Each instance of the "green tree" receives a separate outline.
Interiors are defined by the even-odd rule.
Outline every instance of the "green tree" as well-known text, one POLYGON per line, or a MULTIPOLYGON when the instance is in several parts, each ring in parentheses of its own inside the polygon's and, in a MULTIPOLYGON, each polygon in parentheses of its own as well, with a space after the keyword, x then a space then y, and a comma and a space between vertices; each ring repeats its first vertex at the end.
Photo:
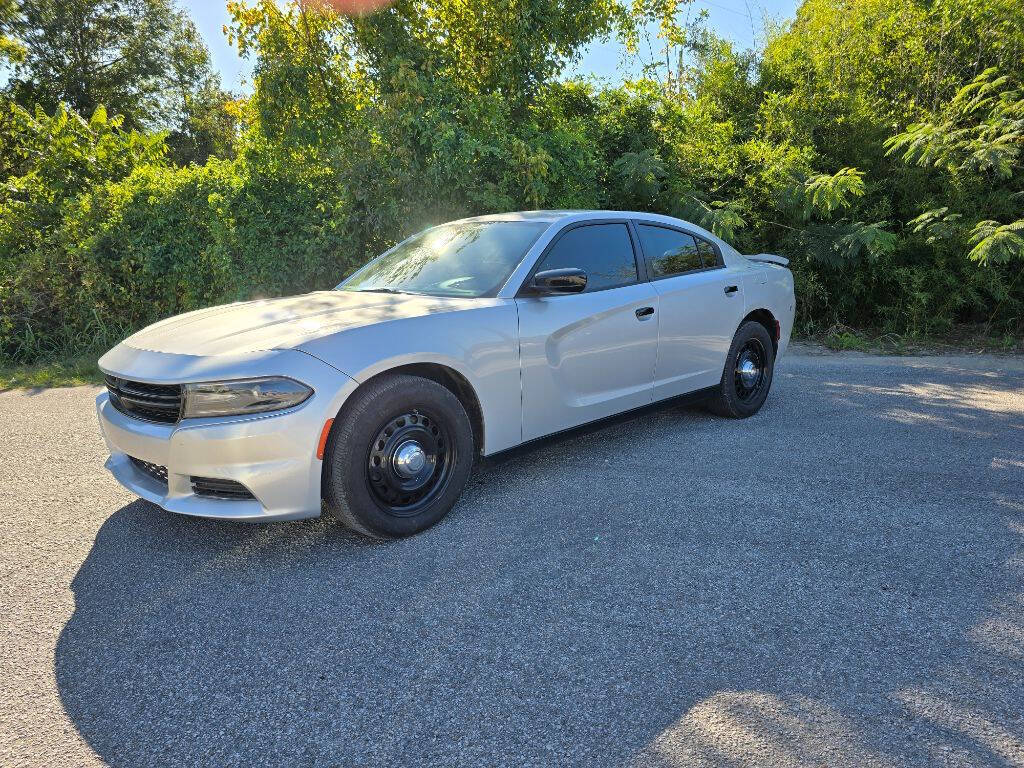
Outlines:
MULTIPOLYGON (((1018 1, 804 0, 791 24, 769 30, 763 51, 742 51, 711 33, 685 0, 482 0, 401 0, 373 16, 349 17, 324 10, 326 4, 254 0, 231 3, 231 39, 253 64, 254 93, 233 101, 209 78, 198 37, 180 24, 159 84, 141 79, 124 92, 149 94, 153 108, 108 120, 106 110, 28 109, 5 103, 0 113, 0 358, 26 360, 103 342, 161 316, 225 300, 327 288, 382 249, 421 227, 464 215, 533 207, 636 208, 682 216, 712 230, 746 252, 771 251, 788 256, 797 282, 798 329, 807 332, 842 324, 910 334, 944 330, 959 322, 988 322, 992 330, 1019 336, 1024 328, 1024 191, 1022 187, 1024 36, 1018 1), (642 76, 614 87, 567 76, 564 69, 588 40, 615 30, 640 60, 642 76)), ((0 34, 25 43, 28 4, 0 2, 0 34)), ((96 7, 97 28, 110 28, 130 2, 69 0, 67 8, 96 7)), ((54 54, 74 54, 75 35, 54 34, 54 54)), ((31 44, 16 83, 31 83, 31 44)), ((130 0, 138 8, 171 0, 130 0)))
POLYGON ((172 130, 179 138, 173 146, 180 162, 203 161, 210 153, 223 150, 234 128, 223 109, 229 99, 221 90, 218 76, 212 70, 209 54, 192 21, 169 0, 18 0, 16 14, 8 14, 7 33, 20 45, 24 55, 14 62, 7 90, 18 103, 31 110, 38 104, 51 114, 63 103, 79 114, 89 116, 101 105, 112 115, 123 115, 126 128, 145 130, 172 130))
POLYGON ((951 100, 926 120, 912 125, 885 143, 891 154, 900 154, 907 163, 934 170, 945 205, 927 210, 909 222, 917 233, 923 233, 931 243, 952 241, 958 248, 969 241, 971 249, 968 257, 982 264, 1001 263, 1024 256, 1024 215, 1003 225, 992 216, 1011 218, 1024 212, 1024 91, 991 67, 959 90, 951 100))
POLYGON ((0 0, 0 69, 22 60, 25 52, 23 47, 13 33, 20 19, 17 0, 0 0))
POLYGON ((623 10, 617 0, 476 0, 470 4, 462 0, 399 0, 381 13, 349 20, 356 43, 371 70, 388 78, 405 61, 416 71, 442 76, 464 89, 478 93, 498 93, 516 115, 523 118, 525 109, 547 83, 562 70, 566 63, 578 56, 582 45, 598 34, 610 32, 613 23, 623 10))

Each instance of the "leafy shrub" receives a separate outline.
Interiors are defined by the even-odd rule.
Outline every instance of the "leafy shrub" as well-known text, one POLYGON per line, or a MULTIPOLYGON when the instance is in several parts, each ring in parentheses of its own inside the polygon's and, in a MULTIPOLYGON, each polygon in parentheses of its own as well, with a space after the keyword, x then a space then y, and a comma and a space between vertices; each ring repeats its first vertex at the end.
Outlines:
POLYGON ((87 295, 80 291, 77 250, 81 243, 61 236, 66 217, 73 216, 85 196, 107 182, 124 178, 136 168, 163 166, 163 136, 121 130, 122 117, 109 118, 101 106, 88 121, 61 106, 51 117, 38 108, 34 114, 9 102, 1 102, 0 164, 6 179, 0 201, 0 355, 2 359, 33 360, 49 348, 63 353, 68 342, 75 346, 87 343, 106 322, 87 304, 87 295), (61 330, 61 319, 69 309, 89 320, 61 330))
POLYGON ((839 325, 909 335, 947 332, 956 322, 984 323, 991 332, 1017 338, 1024 327, 1024 144, 1024 33, 1011 0, 925 5, 909 0, 804 1, 791 25, 772 32, 763 53, 740 52, 703 30, 675 26, 672 3, 544 0, 504 3, 397 2, 387 11, 370 17, 343 17, 291 3, 231 3, 233 40, 254 60, 255 92, 233 112, 242 128, 228 159, 180 168, 168 162, 164 135, 130 132, 99 108, 89 121, 62 107, 51 115, 0 102, 0 364, 72 356, 104 346, 160 317, 223 301, 328 288, 376 253, 421 227, 460 216, 526 208, 620 208, 661 212, 694 220, 748 252, 773 251, 789 257, 797 285, 797 330, 818 333, 839 325), (617 24, 633 43, 649 21, 658 21, 679 54, 678 66, 659 81, 660 62, 649 63, 646 77, 614 87, 553 76, 584 40, 617 24))

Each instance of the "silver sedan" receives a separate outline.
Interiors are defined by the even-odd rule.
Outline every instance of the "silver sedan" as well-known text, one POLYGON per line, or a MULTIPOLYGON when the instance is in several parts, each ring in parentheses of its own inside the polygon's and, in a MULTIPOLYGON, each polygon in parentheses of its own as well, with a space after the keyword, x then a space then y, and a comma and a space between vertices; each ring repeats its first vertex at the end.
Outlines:
POLYGON ((775 363, 787 347, 794 315, 793 279, 784 258, 770 255, 743 256, 721 239, 685 221, 654 214, 604 211, 536 211, 469 218, 422 230, 367 264, 333 290, 219 306, 173 317, 140 330, 100 359, 108 388, 95 401, 101 428, 111 454, 106 466, 124 486, 172 512, 238 520, 279 520, 330 514, 354 530, 376 537, 399 537, 419 532, 444 517, 461 493, 477 455, 491 455, 541 437, 673 397, 703 399, 722 416, 745 417, 757 413, 769 392, 775 363))

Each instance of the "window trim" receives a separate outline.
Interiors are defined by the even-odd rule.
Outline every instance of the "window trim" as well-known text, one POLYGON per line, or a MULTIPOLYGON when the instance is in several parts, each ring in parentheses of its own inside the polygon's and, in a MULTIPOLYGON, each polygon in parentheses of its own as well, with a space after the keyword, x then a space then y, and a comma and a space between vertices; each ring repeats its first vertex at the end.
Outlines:
POLYGON ((696 233, 685 228, 660 222, 641 219, 633 219, 632 221, 636 227, 636 242, 646 267, 646 272, 649 276, 648 280, 652 282, 717 270, 725 268, 724 258, 720 248, 716 243, 696 233), (650 258, 644 250, 639 230, 640 225, 665 229, 693 237, 695 241, 707 243, 716 255, 718 262, 715 266, 689 270, 668 275, 654 276, 649 262, 650 258))
POLYGON ((570 223, 564 226, 545 247, 538 257, 515 293, 514 298, 565 298, 602 292, 650 282, 646 262, 631 220, 624 218, 604 218, 600 219, 587 219, 570 223), (561 240, 565 236, 571 231, 583 227, 610 224, 621 224, 625 226, 631 245, 634 263, 637 273, 637 280, 593 290, 570 294, 538 296, 530 292, 528 286, 548 255, 561 240))

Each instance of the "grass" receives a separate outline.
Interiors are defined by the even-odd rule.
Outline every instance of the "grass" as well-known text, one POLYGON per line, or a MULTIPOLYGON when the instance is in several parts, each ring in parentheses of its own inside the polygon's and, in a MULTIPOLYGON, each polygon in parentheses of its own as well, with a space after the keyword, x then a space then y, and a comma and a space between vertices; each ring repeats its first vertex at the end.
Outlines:
POLYGON ((1004 354, 1015 355, 1024 354, 1024 338, 1010 334, 996 335, 988 333, 988 329, 980 325, 957 325, 942 335, 902 335, 869 330, 855 329, 842 325, 835 325, 824 332, 801 337, 797 340, 820 344, 834 351, 854 351, 872 354, 895 355, 932 355, 955 354, 1004 354))
POLYGON ((841 332, 830 334, 825 337, 825 345, 836 351, 852 350, 857 351, 868 351, 871 347, 871 343, 865 338, 852 331, 841 331, 841 332))
POLYGON ((97 365, 95 356, 90 356, 30 365, 0 366, 0 391, 21 388, 35 388, 62 387, 98 384, 102 382, 102 375, 97 365))

